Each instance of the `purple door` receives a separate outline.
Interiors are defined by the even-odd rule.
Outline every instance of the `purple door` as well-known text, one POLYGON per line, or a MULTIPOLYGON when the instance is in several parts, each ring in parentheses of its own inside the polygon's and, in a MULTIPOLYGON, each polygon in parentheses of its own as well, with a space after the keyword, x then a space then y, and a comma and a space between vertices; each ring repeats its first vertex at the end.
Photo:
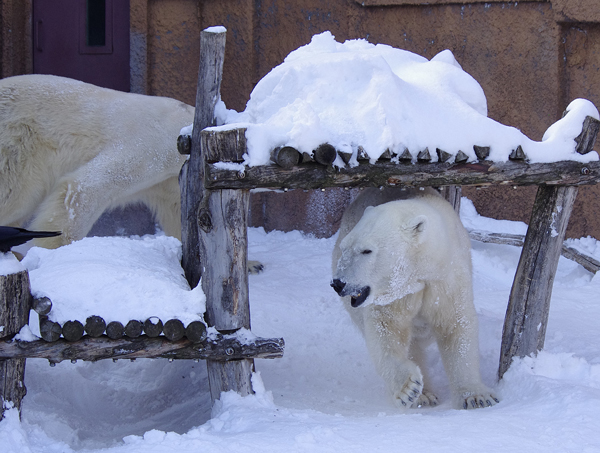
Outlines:
POLYGON ((73 78, 104 87, 125 91, 130 90, 129 35, 129 0, 33 0, 33 73, 50 74, 73 78))

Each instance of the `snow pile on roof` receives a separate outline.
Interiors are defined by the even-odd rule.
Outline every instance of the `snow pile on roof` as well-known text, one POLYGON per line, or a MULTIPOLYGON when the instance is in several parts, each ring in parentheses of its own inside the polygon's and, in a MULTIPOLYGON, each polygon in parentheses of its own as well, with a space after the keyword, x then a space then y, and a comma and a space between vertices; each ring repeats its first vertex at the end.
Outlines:
MULTIPOLYGON (((583 156, 576 153, 574 139, 581 131, 583 121, 587 115, 599 119, 598 111, 590 101, 576 100, 568 108, 569 114, 549 129, 542 142, 532 141, 515 128, 505 126, 487 117, 486 97, 479 83, 462 69, 448 49, 429 60, 407 51, 380 44, 375 45, 363 40, 350 40, 340 44, 329 31, 313 36, 310 43, 290 53, 281 65, 277 66, 256 85, 244 112, 228 111, 221 101, 215 111, 223 127, 247 127, 248 152, 245 163, 250 166, 269 164, 269 151, 275 147, 287 145, 310 154, 320 144, 329 143, 339 150, 356 154, 359 146, 363 147, 373 163, 386 149, 398 155, 408 148, 415 160, 418 152, 428 147, 433 161, 437 160, 436 147, 454 155, 462 151, 473 161, 477 160, 472 145, 491 146, 489 160, 506 162, 510 153, 520 145, 531 162, 549 162, 563 160, 589 161, 598 159, 596 152, 583 156)), ((339 158, 335 165, 345 165, 339 158)))
POLYGON ((33 297, 49 297, 53 304, 49 317, 53 321, 63 323, 69 320, 85 321, 91 315, 101 316, 106 322, 117 321, 126 324, 130 319, 143 321, 155 315, 164 322, 173 318, 179 319, 186 325, 192 321, 201 319, 205 309, 205 298, 200 285, 191 291, 180 265, 181 245, 179 240, 166 236, 146 236, 141 238, 90 237, 53 250, 34 247, 28 252, 22 263, 29 271, 33 297))

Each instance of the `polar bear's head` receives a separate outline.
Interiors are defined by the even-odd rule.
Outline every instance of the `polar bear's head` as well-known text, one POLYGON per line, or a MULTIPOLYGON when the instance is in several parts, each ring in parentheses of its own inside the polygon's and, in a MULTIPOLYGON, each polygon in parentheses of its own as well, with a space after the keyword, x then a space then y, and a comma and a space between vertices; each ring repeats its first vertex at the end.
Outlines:
POLYGON ((431 270, 440 267, 432 262, 437 260, 437 247, 444 247, 434 233, 438 219, 427 204, 414 199, 389 202, 375 207, 368 207, 360 220, 348 234, 339 243, 340 258, 334 271, 332 286, 341 297, 349 296, 353 307, 375 303, 382 305, 388 304, 409 294, 415 293, 423 289, 427 280, 431 279, 431 270))

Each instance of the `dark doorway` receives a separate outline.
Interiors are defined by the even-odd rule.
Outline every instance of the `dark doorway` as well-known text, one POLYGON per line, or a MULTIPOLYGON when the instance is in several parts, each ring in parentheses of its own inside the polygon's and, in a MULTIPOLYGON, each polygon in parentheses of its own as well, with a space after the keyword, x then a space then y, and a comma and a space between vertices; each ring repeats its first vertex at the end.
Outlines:
POLYGON ((130 91, 129 0, 33 0, 33 73, 50 74, 73 78, 104 87, 125 91, 130 91))

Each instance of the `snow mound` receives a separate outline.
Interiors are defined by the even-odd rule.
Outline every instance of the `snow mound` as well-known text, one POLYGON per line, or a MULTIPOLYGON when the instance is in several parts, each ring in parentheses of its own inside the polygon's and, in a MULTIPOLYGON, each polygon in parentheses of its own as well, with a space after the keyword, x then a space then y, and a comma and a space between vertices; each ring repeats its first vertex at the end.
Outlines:
MULTIPOLYGON (((359 145, 364 148, 373 163, 387 150, 398 155, 408 148, 415 161, 418 152, 428 148, 435 162, 437 148, 455 156, 460 150, 472 161, 478 160, 472 146, 491 146, 489 160, 506 162, 511 152, 521 146, 530 162, 551 162, 563 160, 589 161, 598 159, 596 152, 582 156, 576 153, 574 138, 579 136, 585 116, 599 118, 598 111, 591 102, 581 99, 574 101, 568 108, 569 113, 549 129, 542 142, 532 141, 516 129, 501 124, 487 117, 487 105, 484 93, 478 82, 461 68, 450 50, 445 50, 430 60, 407 51, 380 44, 375 45, 361 39, 338 43, 329 31, 313 36, 310 43, 291 52, 280 65, 271 70, 256 86, 244 111, 228 110, 220 100, 214 112, 223 128, 245 127, 248 146, 245 165, 252 166, 269 164, 270 150, 279 146, 289 146, 310 154, 321 144, 329 143, 339 150, 354 154, 348 165, 355 165, 359 145)), ((339 158, 334 165, 345 166, 339 158)))
POLYGON ((200 286, 191 291, 180 266, 181 244, 179 240, 166 236, 147 236, 140 238, 90 237, 53 250, 36 247, 30 249, 22 263, 29 271, 33 297, 49 297, 54 304, 48 318, 60 323, 75 319, 84 322, 88 316, 99 315, 107 322, 118 321, 124 324, 133 319, 142 321, 155 315, 164 322, 175 317, 187 325, 191 321, 201 319, 205 309, 205 297, 200 286))

